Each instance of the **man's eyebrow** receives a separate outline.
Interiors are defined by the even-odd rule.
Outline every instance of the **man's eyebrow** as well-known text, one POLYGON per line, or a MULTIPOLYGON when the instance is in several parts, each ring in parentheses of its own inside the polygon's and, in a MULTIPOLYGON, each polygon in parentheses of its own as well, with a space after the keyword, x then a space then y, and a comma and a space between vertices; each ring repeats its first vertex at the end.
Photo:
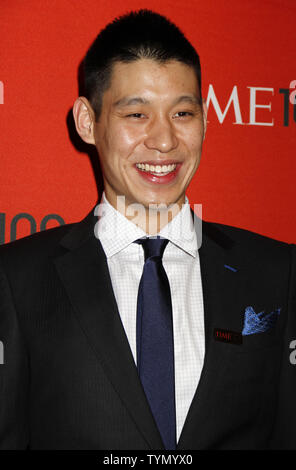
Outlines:
POLYGON ((126 96, 115 102, 112 106, 115 107, 120 107, 133 105, 138 104, 150 104, 150 102, 144 98, 135 96, 126 96))
MULTIPOLYGON (((119 107, 130 106, 138 104, 150 104, 150 101, 142 97, 136 96, 126 96, 113 103, 112 107, 119 107)), ((201 105, 201 98, 191 94, 187 95, 182 95, 177 98, 173 103, 173 107, 174 106, 180 103, 185 102, 193 104, 201 105)))
POLYGON ((179 104, 183 102, 186 102, 194 104, 201 105, 202 103, 202 102, 201 98, 195 95, 190 94, 188 95, 183 95, 179 97, 175 100, 174 105, 179 104))

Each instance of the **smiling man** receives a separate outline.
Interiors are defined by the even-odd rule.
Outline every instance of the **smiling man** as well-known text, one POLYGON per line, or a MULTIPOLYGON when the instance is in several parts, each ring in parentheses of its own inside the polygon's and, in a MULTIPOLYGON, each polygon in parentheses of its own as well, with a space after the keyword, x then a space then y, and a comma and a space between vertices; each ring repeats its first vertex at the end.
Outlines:
POLYGON ((105 194, 109 202, 115 207, 117 195, 125 195, 126 207, 135 202, 147 207, 151 204, 163 203, 168 206, 175 202, 181 208, 185 201, 185 192, 199 164, 206 127, 206 105, 201 99, 198 81, 193 68, 179 61, 172 59, 163 63, 153 59, 139 56, 138 60, 126 63, 118 62, 114 64, 110 85, 104 94, 101 113, 98 121, 87 98, 79 98, 74 105, 74 114, 78 132, 86 142, 96 145, 103 170, 105 194))
MULTIPOLYGON (((99 35, 89 52, 85 63, 87 91, 88 99, 81 97, 75 102, 73 109, 77 130, 84 141, 97 147, 103 173, 105 197, 112 206, 120 210, 117 199, 119 195, 125 195, 124 216, 132 203, 140 204, 147 209, 153 205, 163 204, 162 212, 174 204, 174 216, 185 202, 185 192, 200 163, 202 146, 206 129, 206 105, 201 96, 199 60, 195 51, 180 33, 176 33, 175 41, 170 44, 170 35, 165 38, 165 31, 172 34, 176 28, 156 15, 159 29, 154 31, 155 39, 148 30, 153 16, 139 14, 113 24, 99 35), (125 47, 121 40, 119 50, 114 52, 108 41, 111 32, 118 38, 124 27, 125 47), (141 30, 141 22, 147 29, 141 31, 140 35, 134 34, 133 23, 141 30), (141 36, 146 37, 146 49, 141 49, 141 36), (101 109, 97 110, 96 100, 103 101, 100 105, 101 109), (103 49, 108 67, 101 57, 103 49), (95 63, 97 56, 104 66, 95 63), (103 67, 105 76, 102 83, 103 67), (97 83, 95 76, 97 67, 97 83), (106 91, 102 93, 106 85, 106 91)), ((149 223, 144 217, 137 217, 137 223, 149 234, 149 223)), ((150 225, 154 225, 154 219, 157 215, 157 211, 150 211, 150 225)), ((158 223, 158 230, 163 227, 158 223)))
POLYGON ((198 54, 179 29, 166 18, 151 11, 141 10, 116 19, 100 32, 84 58, 85 94, 74 101, 73 112, 77 131, 85 142, 97 146, 105 187, 100 203, 80 222, 48 230, 0 247, 0 336, 5 352, 5 361, 0 367, 0 449, 65 449, 162 450, 295 448, 295 367, 289 359, 291 345, 296 337, 295 302, 295 246, 232 227, 203 221, 190 208, 186 190, 199 166, 206 129, 206 106, 201 93, 201 74, 198 54))

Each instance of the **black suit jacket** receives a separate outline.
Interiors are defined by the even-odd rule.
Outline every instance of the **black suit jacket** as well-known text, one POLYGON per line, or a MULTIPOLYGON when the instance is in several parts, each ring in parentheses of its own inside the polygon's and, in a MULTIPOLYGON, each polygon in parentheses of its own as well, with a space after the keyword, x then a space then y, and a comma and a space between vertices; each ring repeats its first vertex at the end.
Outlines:
MULTIPOLYGON (((4 364, 0 364, 0 449, 138 449, 155 450, 164 448, 144 394, 121 321, 111 284, 106 258, 100 242, 94 236, 95 217, 92 210, 82 222, 47 230, 0 247, 0 339, 4 346, 4 364)), ((289 360, 289 343, 296 338, 295 303, 295 246, 276 241, 244 230, 203 221, 202 244, 199 250, 204 301, 206 349, 202 374, 178 444, 178 449, 231 449, 296 448, 296 407, 294 398, 296 390, 296 368, 289 360), (245 336, 242 345, 214 341, 213 328, 242 332, 246 306, 252 306, 256 312, 270 312, 277 308, 282 308, 276 324, 266 332, 245 336), (228 269, 225 265, 233 267, 236 271, 228 269)))

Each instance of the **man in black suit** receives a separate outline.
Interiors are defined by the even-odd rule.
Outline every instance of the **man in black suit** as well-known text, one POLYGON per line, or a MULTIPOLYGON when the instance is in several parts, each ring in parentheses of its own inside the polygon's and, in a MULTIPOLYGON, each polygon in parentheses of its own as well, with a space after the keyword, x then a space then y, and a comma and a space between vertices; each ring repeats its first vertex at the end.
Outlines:
POLYGON ((198 55, 176 26, 160 15, 147 11, 140 11, 117 19, 100 33, 85 57, 85 95, 75 101, 73 112, 77 130, 82 139, 97 147, 103 174, 104 190, 101 205, 80 222, 48 230, 2 246, 0 250, 0 338, 4 347, 4 363, 0 365, 0 449, 6 449, 185 449, 241 449, 296 448, 295 366, 291 358, 290 344, 296 337, 295 300, 295 246, 232 227, 203 221, 190 209, 185 192, 199 164, 206 127, 206 106, 201 96, 200 68, 198 55), (141 244, 147 234, 152 241, 155 234, 157 242, 166 240, 163 253, 149 256, 141 244), (147 340, 148 317, 155 314, 155 327, 147 340), (158 325, 158 319, 165 311, 168 328, 158 325), (146 374, 139 367, 140 359, 146 374))

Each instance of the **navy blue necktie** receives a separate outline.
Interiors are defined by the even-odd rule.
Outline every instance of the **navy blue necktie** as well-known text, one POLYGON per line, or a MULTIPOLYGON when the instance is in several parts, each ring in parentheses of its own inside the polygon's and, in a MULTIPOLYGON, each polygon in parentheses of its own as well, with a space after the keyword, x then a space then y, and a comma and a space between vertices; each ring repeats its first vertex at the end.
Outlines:
POLYGON ((169 282, 164 268, 162 264, 162 256, 168 240, 157 237, 135 240, 144 247, 145 262, 138 292, 137 311, 137 330, 136 334, 137 344, 137 368, 146 396, 166 449, 173 451, 176 447, 176 423, 175 400, 174 359, 173 328, 171 296, 169 282))

